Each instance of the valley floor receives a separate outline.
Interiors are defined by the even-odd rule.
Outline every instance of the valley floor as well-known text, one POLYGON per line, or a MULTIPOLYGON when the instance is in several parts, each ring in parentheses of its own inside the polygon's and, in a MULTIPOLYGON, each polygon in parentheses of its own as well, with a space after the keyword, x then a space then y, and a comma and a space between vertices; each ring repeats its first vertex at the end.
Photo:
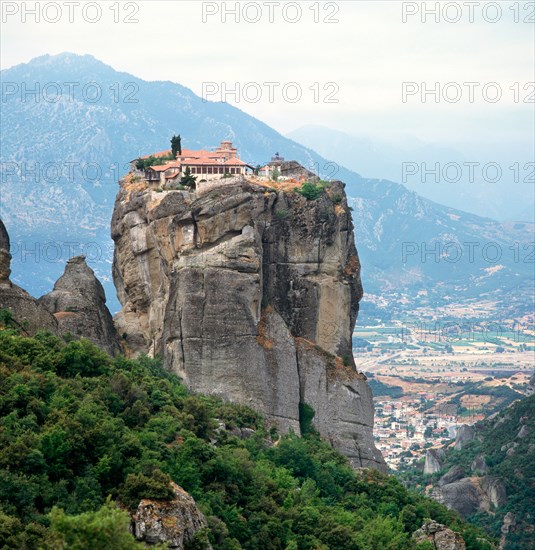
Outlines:
POLYGON ((533 371, 535 343, 533 331, 523 327, 493 335, 473 329, 471 334, 445 336, 434 331, 410 328, 392 323, 388 325, 356 328, 354 335, 354 353, 358 368, 366 374, 374 395, 375 413, 374 433, 376 444, 391 469, 399 470, 424 458, 427 449, 441 446, 454 438, 457 428, 463 424, 473 424, 494 414, 528 393, 528 381, 533 371))

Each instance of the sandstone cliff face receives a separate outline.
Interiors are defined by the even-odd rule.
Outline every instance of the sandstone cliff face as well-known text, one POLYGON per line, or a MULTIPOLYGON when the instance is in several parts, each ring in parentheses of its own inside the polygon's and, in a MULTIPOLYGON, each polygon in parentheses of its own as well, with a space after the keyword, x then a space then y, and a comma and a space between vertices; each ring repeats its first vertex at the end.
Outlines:
POLYGON ((351 337, 362 292, 359 261, 354 243, 352 225, 342 183, 335 183, 315 201, 309 201, 294 192, 278 190, 239 177, 195 194, 183 191, 157 192, 128 176, 121 183, 112 220, 112 236, 115 242, 114 279, 123 308, 116 318, 119 334, 126 333, 126 343, 134 351, 163 355, 166 367, 178 373, 191 389, 253 406, 278 424, 283 431, 292 429, 299 434, 299 403, 307 403, 315 410, 314 425, 332 444, 350 457, 353 466, 370 466, 386 469, 382 458, 372 443, 373 405, 366 379, 357 373, 351 353, 351 337))
POLYGON ((0 221, 0 309, 5 309, 10 311, 14 322, 18 327, 26 333, 32 335, 39 331, 46 330, 57 333, 57 320, 42 305, 24 290, 11 282, 9 278, 11 271, 10 266, 11 262, 10 245, 9 235, 1 219, 0 221))
POLYGON ((113 355, 120 352, 119 340, 114 326, 112 317, 106 306, 106 301, 104 289, 91 268, 87 265, 83 256, 72 257, 67 263, 64 273, 55 284, 51 292, 41 297, 38 301, 58 320, 58 330, 60 334, 69 333, 76 337, 84 337, 91 341, 105 351, 113 355))

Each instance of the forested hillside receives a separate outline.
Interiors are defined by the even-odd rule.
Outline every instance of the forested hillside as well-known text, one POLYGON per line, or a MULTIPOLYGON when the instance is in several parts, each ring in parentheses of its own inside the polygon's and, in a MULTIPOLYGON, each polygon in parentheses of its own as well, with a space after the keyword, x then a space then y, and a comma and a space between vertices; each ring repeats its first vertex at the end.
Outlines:
POLYGON ((204 548, 203 537, 208 537, 215 549, 337 549, 344 550, 429 548, 425 545, 416 546, 410 536, 429 517, 461 533, 470 549, 492 548, 474 527, 464 524, 458 515, 433 501, 407 491, 397 479, 371 471, 356 472, 349 467, 345 458, 319 439, 305 420, 302 439, 292 435, 281 437, 252 410, 200 395, 190 395, 177 377, 162 370, 159 360, 111 358, 85 340, 65 342, 44 333, 28 339, 9 327, 9 315, 4 315, 4 328, 0 332, 0 547, 8 549, 63 548, 142 548, 128 532, 129 519, 126 510, 134 510, 141 498, 170 499, 170 479, 179 484, 193 496, 208 520, 208 529, 199 532, 191 548, 204 548), (123 512, 117 509, 113 501, 122 503, 123 512))
POLYGON ((490 420, 476 424, 471 440, 458 449, 450 444, 441 457, 441 470, 431 475, 424 475, 421 463, 417 471, 411 470, 402 474, 410 486, 423 490, 433 485, 433 491, 454 507, 469 504, 470 485, 481 484, 500 489, 501 495, 492 502, 492 490, 490 506, 484 494, 479 503, 474 501, 473 511, 468 505, 466 516, 470 522, 485 529, 487 533, 495 537, 503 536, 504 550, 521 550, 535 546, 535 519, 533 510, 535 506, 535 394, 514 403, 490 420))

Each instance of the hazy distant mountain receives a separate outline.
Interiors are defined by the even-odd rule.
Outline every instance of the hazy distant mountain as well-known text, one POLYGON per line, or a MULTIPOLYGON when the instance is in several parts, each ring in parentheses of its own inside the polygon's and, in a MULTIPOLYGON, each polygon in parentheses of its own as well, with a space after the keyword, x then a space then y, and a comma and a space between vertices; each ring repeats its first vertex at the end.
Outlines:
POLYGON ((286 136, 313 149, 323 156, 333 160, 369 178, 381 178, 397 181, 425 197, 440 203, 480 215, 502 220, 515 219, 534 222, 535 213, 534 202, 533 166, 518 165, 518 182, 514 183, 515 171, 510 168, 511 162, 500 162, 501 178, 494 183, 490 182, 498 176, 490 165, 483 172, 483 166, 473 168, 473 179, 467 162, 479 162, 483 165, 497 160, 493 158, 487 159, 466 158, 457 150, 423 142, 411 136, 405 136, 393 143, 364 136, 352 135, 322 126, 305 125, 286 136), (438 183, 431 172, 435 166, 439 162, 438 183), (423 175, 424 170, 431 171, 423 175))
POLYGON ((49 291, 69 255, 86 251, 90 263, 104 283, 113 310, 116 306, 114 290, 110 280, 111 244, 109 237, 109 226, 118 177, 126 171, 128 161, 140 155, 169 148, 170 135, 181 133, 185 148, 204 148, 216 146, 223 139, 231 139, 239 149, 242 158, 252 164, 265 162, 276 152, 344 182, 353 201, 357 245, 363 264, 365 290, 378 293, 388 288, 412 294, 422 288, 434 288, 437 300, 448 294, 497 293, 501 299, 510 300, 513 289, 518 297, 531 283, 533 264, 523 262, 530 252, 521 250, 518 259, 508 247, 533 241, 532 227, 525 224, 514 227, 441 206, 419 196, 398 184, 384 180, 366 179, 340 165, 335 174, 326 158, 280 134, 260 121, 227 104, 206 102, 181 85, 170 82, 147 82, 128 74, 119 72, 90 56, 62 55, 38 57, 30 62, 2 71, 4 96, 2 100, 2 188, 0 213, 12 237, 14 281, 36 295, 49 291), (422 244, 477 242, 480 252, 489 240, 496 241, 503 251, 500 260, 490 262, 480 253, 470 260, 467 249, 456 262, 421 256, 422 244), (21 88, 34 89, 37 83, 41 88, 41 99, 21 96, 21 88), (26 173, 38 163, 38 176, 26 173), (71 94, 66 82, 79 83, 71 94), (102 94, 99 100, 92 100, 99 89, 102 94))

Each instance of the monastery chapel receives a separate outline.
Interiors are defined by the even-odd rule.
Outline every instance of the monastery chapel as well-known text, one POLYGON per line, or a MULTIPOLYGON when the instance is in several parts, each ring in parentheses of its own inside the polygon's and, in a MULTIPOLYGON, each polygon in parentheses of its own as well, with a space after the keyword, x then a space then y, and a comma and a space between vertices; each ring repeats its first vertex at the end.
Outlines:
MULTIPOLYGON (((238 149, 234 148, 231 141, 222 141, 220 145, 215 151, 182 149, 181 153, 177 155, 175 160, 170 160, 164 164, 150 166, 145 169, 145 179, 151 182, 163 184, 168 183, 178 183, 188 167, 192 176, 196 177, 198 182, 219 179, 226 175, 245 175, 253 171, 253 167, 238 158, 238 149)), ((171 149, 142 157, 140 158, 145 160, 151 156, 157 158, 170 157, 171 149)), ((131 161, 135 170, 135 161, 131 161)))

